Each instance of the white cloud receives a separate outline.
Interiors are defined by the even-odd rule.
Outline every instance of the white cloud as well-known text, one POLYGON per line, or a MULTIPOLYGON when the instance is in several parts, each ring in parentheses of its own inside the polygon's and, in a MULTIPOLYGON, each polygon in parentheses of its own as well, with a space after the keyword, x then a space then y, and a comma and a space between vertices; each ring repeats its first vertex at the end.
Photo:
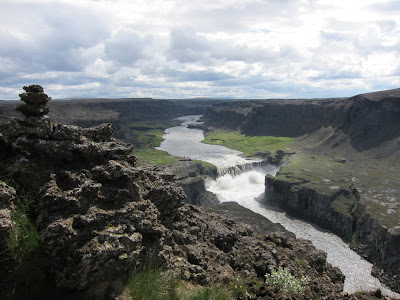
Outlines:
POLYGON ((241 97, 245 98, 342 96, 379 89, 397 88, 400 70, 400 24, 398 18, 400 7, 397 1, 366 0, 362 1, 332 0, 207 0, 201 1, 171 0, 37 0, 33 1, 15 0, 1 0, 0 8, 0 99, 16 99, 11 93, 27 84, 38 83, 55 93, 53 97, 89 96, 110 97, 146 96, 172 98, 208 96, 213 97, 241 97))

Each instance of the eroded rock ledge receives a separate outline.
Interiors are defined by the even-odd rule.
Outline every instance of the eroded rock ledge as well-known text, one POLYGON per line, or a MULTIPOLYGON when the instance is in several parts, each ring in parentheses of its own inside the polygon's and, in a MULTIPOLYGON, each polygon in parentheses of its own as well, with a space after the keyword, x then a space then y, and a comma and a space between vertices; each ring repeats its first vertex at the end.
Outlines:
MULTIPOLYGON (((305 298, 322 297, 332 298, 348 297, 341 294, 344 279, 340 271, 326 262, 326 254, 317 250, 307 241, 290 238, 282 234, 257 234, 249 227, 215 214, 205 212, 198 208, 182 204, 185 196, 181 187, 176 184, 171 175, 155 167, 149 166, 138 167, 131 146, 112 138, 113 127, 108 124, 86 129, 52 123, 42 108, 33 108, 29 111, 40 111, 37 115, 28 114, 22 120, 13 120, 0 126, 1 245, 13 224, 12 215, 13 205, 16 195, 28 196, 33 199, 30 216, 38 230, 47 266, 47 280, 60 288, 81 292, 96 299, 110 299, 119 296, 130 270, 150 257, 160 263, 165 271, 198 284, 228 283, 240 276, 249 280, 257 278, 263 280, 266 272, 276 266, 287 266, 296 276, 307 275, 311 278, 305 293, 305 298)), ((254 297, 268 297, 287 298, 286 294, 273 287, 264 287, 254 291, 254 297)), ((5 282, 1 282, 2 292, 9 296, 17 287, 12 281, 13 272, 4 266, 8 261, 2 261, 2 271, 9 270, 5 282)), ((43 97, 43 89, 28 87, 22 99, 33 97, 43 97)))
POLYGON ((400 291, 400 278, 399 274, 400 264, 400 235, 393 230, 383 227, 375 220, 370 216, 363 204, 359 202, 359 196, 356 191, 341 189, 330 195, 319 192, 315 189, 302 187, 298 187, 296 183, 290 182, 270 176, 266 176, 265 183, 265 200, 267 204, 276 206, 283 209, 292 215, 312 222, 335 233, 349 242, 353 239, 353 243, 352 248, 369 260, 374 263, 374 276, 378 276, 382 280, 391 288, 397 292, 400 291), (333 206, 334 201, 340 197, 345 197, 353 200, 355 204, 351 212, 346 214, 337 211, 333 206))

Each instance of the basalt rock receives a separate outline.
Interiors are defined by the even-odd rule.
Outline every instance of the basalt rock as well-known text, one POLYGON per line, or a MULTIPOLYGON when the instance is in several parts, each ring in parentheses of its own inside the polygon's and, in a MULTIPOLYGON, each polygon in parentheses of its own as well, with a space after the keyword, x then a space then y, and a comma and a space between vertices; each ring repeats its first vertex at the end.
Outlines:
MULTIPOLYGON (((161 222, 173 217, 177 210, 183 203, 184 195, 182 189, 171 181, 171 176, 154 167, 135 167, 136 159, 132 154, 132 146, 121 142, 112 138, 113 128, 109 123, 90 128, 53 124, 47 116, 39 115, 30 115, 20 120, 13 120, 2 125, 0 129, 1 159, 0 168, 2 176, 16 188, 35 199, 31 208, 33 219, 38 229, 44 252, 49 262, 49 274, 54 280, 57 286, 73 290, 95 289, 105 282, 110 282, 127 274, 127 271, 139 263, 145 247, 147 252, 152 248, 161 249, 168 231, 161 222)), ((12 224, 10 211, 15 190, 2 183, 1 196, 2 226, 6 232, 12 224)), ((41 108, 45 102, 37 99, 44 99, 43 89, 36 87, 28 87, 22 99, 32 99, 32 92, 37 101, 30 104, 41 108)))
POLYGON ((16 198, 16 194, 15 189, 11 187, 2 181, 0 181, 0 249, 2 249, 4 245, 2 245, 4 239, 8 236, 15 224, 12 219, 12 214, 15 208, 14 203, 16 198))
POLYGON ((29 117, 33 116, 34 117, 39 117, 48 114, 49 110, 47 103, 52 99, 45 94, 43 88, 39 85, 31 85, 28 87, 24 86, 25 93, 20 94, 20 99, 26 103, 17 107, 17 110, 21 112, 24 116, 29 117))

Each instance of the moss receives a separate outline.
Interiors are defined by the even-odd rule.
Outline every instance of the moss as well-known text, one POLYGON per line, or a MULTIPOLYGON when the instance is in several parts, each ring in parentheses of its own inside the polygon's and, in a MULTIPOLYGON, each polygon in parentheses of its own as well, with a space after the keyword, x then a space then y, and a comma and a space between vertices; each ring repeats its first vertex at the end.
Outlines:
POLYGON ((340 196, 335 198, 333 202, 331 203, 331 207, 335 209, 335 211, 339 212, 348 217, 352 218, 352 214, 354 213, 354 208, 356 205, 356 200, 352 197, 347 197, 342 195, 340 196))
POLYGON ((300 266, 300 267, 304 269, 308 269, 309 267, 309 265, 307 261, 301 259, 297 259, 297 257, 295 260, 296 264, 300 266))

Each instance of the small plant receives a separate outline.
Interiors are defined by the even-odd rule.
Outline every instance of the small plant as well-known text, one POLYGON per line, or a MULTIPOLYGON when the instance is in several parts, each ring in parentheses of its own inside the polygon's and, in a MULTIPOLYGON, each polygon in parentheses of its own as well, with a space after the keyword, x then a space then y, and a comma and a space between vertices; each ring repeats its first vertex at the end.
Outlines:
POLYGON ((228 291, 222 287, 207 287, 209 288, 204 288, 185 295, 180 299, 187 300, 226 300, 231 298, 228 291))
POLYGON ((248 293, 247 290, 247 282, 245 279, 238 277, 233 281, 231 282, 229 286, 229 290, 231 290, 234 297, 239 299, 242 298, 247 298, 248 293))
POLYGON ((299 259, 295 259, 296 264, 305 269, 307 269, 309 266, 307 261, 299 259))
POLYGON ((353 232, 352 235, 351 240, 350 242, 351 246, 355 247, 357 245, 357 241, 356 232, 353 232))
POLYGON ((30 201, 26 198, 18 197, 15 206, 15 210, 13 213, 12 218, 15 224, 14 228, 11 231, 9 236, 6 240, 6 244, 9 252, 13 259, 20 262, 22 261, 31 254, 39 249, 40 245, 40 239, 37 230, 35 226, 30 220, 27 214, 28 214, 30 201))
POLYGON ((194 287, 192 286, 188 287, 188 283, 169 275, 162 273, 160 267, 151 262, 147 262, 133 271, 128 282, 127 288, 131 297, 136 300, 224 300, 231 299, 231 292, 226 287, 215 285, 207 287, 194 287))
POLYGON ((286 292, 290 294, 303 294, 305 290, 305 285, 309 284, 310 278, 307 276, 302 276, 300 280, 296 278, 291 274, 289 269, 280 267, 279 266, 278 270, 272 269, 270 274, 265 275, 267 284, 277 286, 281 290, 286 292))
POLYGON ((131 275, 130 279, 128 283, 128 287, 131 295, 134 299, 147 300, 160 300, 177 299, 176 291, 179 285, 179 280, 176 279, 170 276, 163 276, 160 271, 157 267, 150 263, 145 263, 143 266, 135 270, 131 275))

